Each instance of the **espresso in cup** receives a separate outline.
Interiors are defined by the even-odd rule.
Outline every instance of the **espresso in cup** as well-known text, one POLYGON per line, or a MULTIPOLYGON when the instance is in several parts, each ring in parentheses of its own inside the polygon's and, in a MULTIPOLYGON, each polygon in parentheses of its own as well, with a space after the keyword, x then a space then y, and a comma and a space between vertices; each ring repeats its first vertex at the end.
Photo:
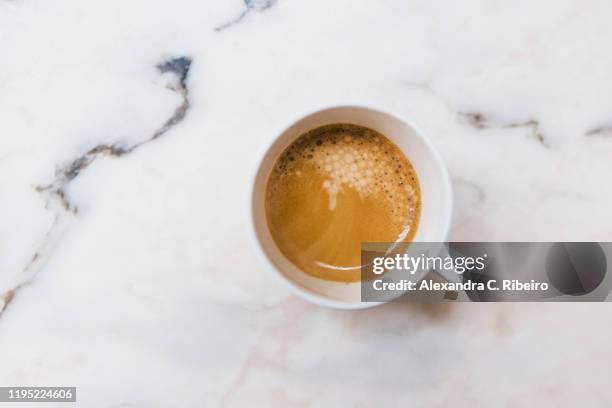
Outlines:
POLYGON ((383 135, 371 129, 351 124, 339 123, 315 128, 300 136, 286 148, 277 160, 268 179, 265 196, 265 209, 268 227, 277 246, 285 257, 305 273, 320 279, 343 282, 360 281, 360 246, 362 242, 410 242, 414 236, 419 223, 421 200, 418 178, 409 160, 397 146, 383 135))

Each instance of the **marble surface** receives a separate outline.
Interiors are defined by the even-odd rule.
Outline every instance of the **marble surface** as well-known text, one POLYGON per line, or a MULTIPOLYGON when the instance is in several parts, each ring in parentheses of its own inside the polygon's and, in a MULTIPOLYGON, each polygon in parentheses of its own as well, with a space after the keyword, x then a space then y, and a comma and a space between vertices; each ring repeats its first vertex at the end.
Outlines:
POLYGON ((269 406, 370 406, 561 407, 612 405, 610 349, 612 309, 606 304, 474 304, 428 305, 394 303, 363 311, 335 311, 314 306, 294 297, 260 262, 248 234, 248 192, 258 156, 282 126, 303 112, 338 103, 362 103, 392 110, 412 119, 430 136, 449 166, 456 198, 452 240, 611 240, 612 104, 611 3, 603 0, 477 1, 383 0, 79 1, 5 0, 0 2, 0 109, 2 120, 0 155, 0 385, 77 385, 79 406, 112 407, 269 406))

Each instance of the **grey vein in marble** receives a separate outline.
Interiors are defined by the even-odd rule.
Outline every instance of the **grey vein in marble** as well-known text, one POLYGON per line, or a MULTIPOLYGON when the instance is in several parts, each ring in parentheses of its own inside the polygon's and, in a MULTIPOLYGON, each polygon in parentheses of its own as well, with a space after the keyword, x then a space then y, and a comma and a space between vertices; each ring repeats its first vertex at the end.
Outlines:
POLYGON ((249 14, 253 11, 263 11, 272 7, 278 0, 244 0, 245 8, 238 16, 231 20, 216 27, 214 30, 218 32, 222 31, 240 22, 249 14))
POLYGON ((180 106, 176 108, 172 116, 157 130, 147 139, 126 147, 104 144, 98 144, 66 165, 57 169, 54 181, 47 185, 34 187, 46 200, 45 208, 56 212, 54 221, 44 238, 42 243, 23 270, 22 279, 15 287, 1 295, 2 303, 0 307, 0 315, 7 308, 19 289, 30 282, 50 254, 50 250, 68 224, 67 216, 74 216, 78 214, 78 207, 70 201, 65 192, 65 187, 101 155, 119 158, 124 156, 144 145, 159 138, 184 119, 190 106, 188 87, 186 83, 192 61, 190 57, 183 56, 166 60, 158 64, 157 68, 160 73, 172 73, 177 77, 178 82, 168 87, 181 95, 183 100, 180 106))
MULTIPOLYGON (((459 116, 461 122, 470 126, 478 130, 495 129, 504 129, 527 128, 531 128, 531 137, 535 138, 543 147, 550 148, 550 145, 540 130, 540 121, 533 119, 521 122, 502 124, 496 124, 487 116, 480 112, 465 112, 457 111, 445 96, 436 91, 429 82, 407 82, 409 88, 423 91, 428 93, 441 100, 448 110, 459 116)), ((612 131, 612 127, 608 128, 612 131)))
POLYGON ((460 178, 453 178, 453 183, 458 187, 464 187, 472 191, 474 199, 473 200, 473 205, 480 205, 485 202, 486 198, 486 192, 481 186, 474 182, 466 179, 460 178))
POLYGON ((481 130, 498 128, 501 129, 530 128, 531 130, 531 136, 537 140, 543 147, 550 148, 550 145, 544 136, 540 131, 540 124, 538 120, 532 119, 522 122, 503 124, 494 124, 490 118, 479 112, 459 112, 460 117, 464 118, 464 122, 476 129, 481 130))
POLYGON ((584 134, 588 137, 608 137, 612 136, 612 125, 608 125, 606 126, 602 126, 594 128, 588 131, 584 134))
POLYGON ((79 210, 69 201, 64 192, 64 186, 75 178, 96 159, 99 155, 103 155, 115 157, 121 157, 158 138, 163 135, 174 126, 183 120, 190 105, 188 95, 188 90, 186 82, 192 60, 187 57, 180 57, 159 63, 157 67, 161 73, 171 72, 176 75, 179 80, 177 85, 170 88, 182 95, 183 101, 181 105, 176 109, 174 113, 150 138, 127 147, 122 147, 114 145, 100 144, 92 148, 84 154, 74 160, 68 165, 56 171, 56 180, 52 183, 46 186, 40 186, 36 187, 37 191, 41 192, 49 192, 54 195, 62 204, 66 211, 70 211, 76 214, 79 210))

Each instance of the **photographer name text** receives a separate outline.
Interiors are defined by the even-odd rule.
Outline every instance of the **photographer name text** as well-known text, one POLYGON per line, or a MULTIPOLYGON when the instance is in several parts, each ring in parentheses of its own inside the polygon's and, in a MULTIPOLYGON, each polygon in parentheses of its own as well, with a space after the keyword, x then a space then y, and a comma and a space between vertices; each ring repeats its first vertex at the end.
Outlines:
POLYGON ((549 284, 545 282, 538 282, 534 280, 526 281, 521 281, 514 279, 504 279, 499 282, 493 279, 486 282, 479 282, 468 280, 461 282, 441 282, 425 279, 419 282, 407 280, 402 280, 395 282, 386 282, 381 279, 372 281, 372 287, 377 291, 486 291, 496 291, 500 290, 507 291, 545 291, 549 289, 549 284))

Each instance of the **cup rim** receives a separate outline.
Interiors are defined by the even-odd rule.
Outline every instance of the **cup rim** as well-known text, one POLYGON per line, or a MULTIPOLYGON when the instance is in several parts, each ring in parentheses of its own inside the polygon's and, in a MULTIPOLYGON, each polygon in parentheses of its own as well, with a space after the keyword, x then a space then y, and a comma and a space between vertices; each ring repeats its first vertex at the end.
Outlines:
POLYGON ((255 168, 251 178, 250 197, 247 201, 250 221, 250 236, 257 248, 258 256, 291 292, 301 298, 315 304, 335 309, 350 310, 366 309, 390 302, 391 300, 380 302, 362 302, 354 303, 333 299, 306 289, 292 281, 280 271, 267 255, 258 236, 254 210, 255 187, 259 170, 269 150, 279 138, 295 124, 308 117, 327 111, 339 109, 358 109, 388 115, 406 124, 414 130, 414 134, 425 144, 441 174, 440 182, 447 198, 447 204, 445 214, 444 230, 440 241, 445 241, 449 234, 452 219, 453 201, 453 194, 450 176, 446 164, 432 142, 414 122, 389 109, 382 109, 363 104, 336 104, 308 111, 299 115, 275 133, 275 137, 259 152, 255 168))

